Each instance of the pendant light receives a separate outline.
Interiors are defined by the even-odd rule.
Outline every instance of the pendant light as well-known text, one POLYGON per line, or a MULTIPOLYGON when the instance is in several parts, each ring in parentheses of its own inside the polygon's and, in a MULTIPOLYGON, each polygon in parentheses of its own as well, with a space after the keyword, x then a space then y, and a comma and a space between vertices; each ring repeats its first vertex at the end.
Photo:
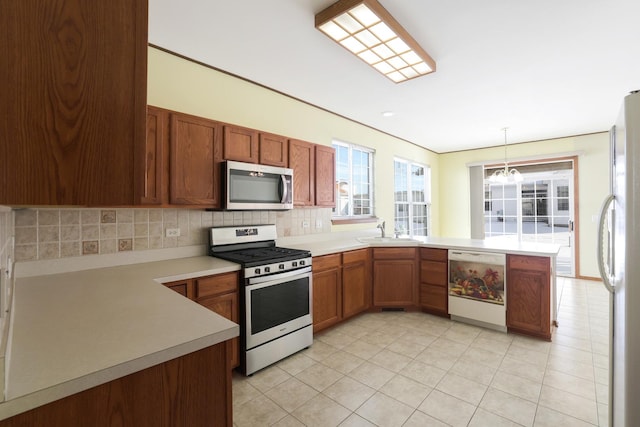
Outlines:
POLYGON ((507 127, 502 129, 504 132, 504 168, 498 169, 489 177, 489 181, 493 183, 523 182, 521 181, 523 180, 522 176, 518 170, 514 168, 509 169, 507 159, 507 127))

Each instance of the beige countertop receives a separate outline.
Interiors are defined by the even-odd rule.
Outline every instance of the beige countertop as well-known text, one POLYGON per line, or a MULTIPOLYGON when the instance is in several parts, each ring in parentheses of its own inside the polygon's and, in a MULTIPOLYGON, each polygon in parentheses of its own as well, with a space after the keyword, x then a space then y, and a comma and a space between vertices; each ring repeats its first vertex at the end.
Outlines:
POLYGON ((484 240, 478 239, 447 238, 433 237, 417 238, 410 240, 396 240, 392 238, 385 242, 370 242, 371 238, 381 235, 379 230, 368 230, 356 232, 333 233, 322 235, 315 235, 278 238, 278 245, 294 248, 311 250, 313 256, 318 256, 370 247, 384 247, 388 246, 397 247, 426 247, 470 251, 480 251, 498 253, 553 257, 557 256, 560 247, 554 244, 519 242, 509 240, 497 239, 484 240))
POLYGON ((6 372, 5 402, 0 403, 0 420, 24 411, 238 336, 238 325, 183 297, 159 283, 240 269, 235 264, 205 256, 40 276, 18 278, 16 282, 6 372))

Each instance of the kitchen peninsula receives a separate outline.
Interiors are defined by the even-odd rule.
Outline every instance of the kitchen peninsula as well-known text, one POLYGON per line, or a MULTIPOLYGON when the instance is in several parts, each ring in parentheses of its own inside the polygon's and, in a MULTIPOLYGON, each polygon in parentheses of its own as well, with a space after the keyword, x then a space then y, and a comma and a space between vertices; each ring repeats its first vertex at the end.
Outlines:
POLYGON ((20 278, 16 280, 10 343, 7 351, 5 401, 0 404, 0 425, 45 425, 65 425, 65 417, 73 417, 74 425, 97 425, 106 420, 123 425, 202 425, 204 420, 214 420, 216 425, 231 425, 231 368, 229 364, 230 340, 239 334, 238 325, 175 293, 158 282, 176 280, 196 270, 202 274, 237 270, 234 264, 207 257, 181 259, 20 278))

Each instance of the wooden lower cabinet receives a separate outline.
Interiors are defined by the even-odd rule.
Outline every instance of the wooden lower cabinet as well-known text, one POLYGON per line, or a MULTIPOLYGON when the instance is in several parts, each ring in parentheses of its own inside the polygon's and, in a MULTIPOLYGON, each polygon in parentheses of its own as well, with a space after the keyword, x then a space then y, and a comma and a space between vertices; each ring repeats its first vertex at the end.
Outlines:
POLYGON ((550 301, 551 283, 551 275, 550 258, 533 256, 507 255, 507 272, 506 293, 507 311, 506 322, 509 331, 535 336, 551 341, 551 305, 550 301))
POLYGON ((333 325, 342 320, 342 286, 341 263, 341 254, 332 254, 313 258, 313 265, 313 329, 314 333, 333 325))
POLYGON ((396 247, 392 248, 373 248, 373 306, 383 308, 414 308, 418 306, 418 283, 417 248, 396 247))
POLYGON ((371 285, 370 262, 370 251, 367 249, 361 249, 342 253, 343 260, 342 273, 343 309, 342 314, 345 319, 353 316, 369 309, 371 305, 371 285))
POLYGON ((1 421, 0 427, 37 426, 59 427, 82 426, 180 427, 205 426, 232 426, 232 411, 231 370, 229 365, 228 348, 230 341, 226 341, 165 362, 50 403, 1 421))
POLYGON ((448 279, 447 275, 448 265, 448 251, 445 249, 427 248, 420 248, 420 284, 419 299, 421 308, 425 311, 430 313, 448 317, 448 279))
MULTIPOLYGON (((215 275, 202 277, 180 281, 165 283, 165 286, 193 300, 199 304, 236 323, 239 323, 239 314, 238 291, 239 274, 236 272, 231 272, 215 275)), ((239 354, 239 338, 230 339, 231 346, 230 351, 230 368, 238 367, 240 363, 239 354)))

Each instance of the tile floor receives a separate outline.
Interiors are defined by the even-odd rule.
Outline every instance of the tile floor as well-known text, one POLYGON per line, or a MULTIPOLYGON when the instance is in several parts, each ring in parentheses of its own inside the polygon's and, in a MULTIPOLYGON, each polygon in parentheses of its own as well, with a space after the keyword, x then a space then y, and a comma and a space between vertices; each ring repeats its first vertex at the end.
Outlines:
POLYGON ((555 332, 551 343, 516 335, 497 332, 421 313, 388 312, 363 314, 316 336, 312 347, 289 357, 247 378, 234 373, 233 385, 234 425, 239 426, 577 426, 607 425, 608 393, 608 295, 600 282, 558 278, 560 308, 558 314, 559 327, 555 332))

